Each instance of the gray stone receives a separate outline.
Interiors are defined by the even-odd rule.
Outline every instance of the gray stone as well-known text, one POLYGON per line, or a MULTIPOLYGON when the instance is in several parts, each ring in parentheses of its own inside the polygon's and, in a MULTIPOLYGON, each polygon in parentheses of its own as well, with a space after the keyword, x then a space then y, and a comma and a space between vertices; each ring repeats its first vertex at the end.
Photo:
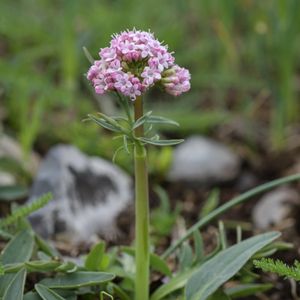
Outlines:
POLYGON ((239 157, 225 146, 215 141, 205 137, 199 136, 192 136, 175 148, 172 165, 167 178, 171 181, 186 181, 210 184, 229 181, 236 178, 240 169, 240 161, 239 157))
POLYGON ((253 209, 252 214, 252 218, 255 226, 259 229, 266 229, 271 226, 278 224, 284 220, 290 213, 293 206, 298 203, 299 205, 299 195, 297 191, 291 188, 287 187, 280 187, 264 195, 258 202, 253 209))
POLYGON ((5 134, 0 134, 0 157, 7 157, 12 159, 20 163, 30 174, 34 175, 36 172, 38 168, 39 162, 39 156, 35 153, 30 153, 28 157, 24 157, 21 147, 18 142, 11 137, 5 134))
POLYGON ((126 173, 116 166, 105 160, 97 157, 89 157, 81 152, 75 147, 68 145, 59 145, 54 147, 49 151, 41 165, 36 179, 33 185, 31 193, 30 201, 32 201, 44 193, 49 192, 53 194, 54 199, 46 206, 32 215, 30 219, 35 229, 44 237, 50 237, 58 233, 68 233, 73 239, 89 241, 93 234, 98 234, 112 238, 112 234, 116 234, 116 219, 121 212, 132 202, 132 179, 126 173))

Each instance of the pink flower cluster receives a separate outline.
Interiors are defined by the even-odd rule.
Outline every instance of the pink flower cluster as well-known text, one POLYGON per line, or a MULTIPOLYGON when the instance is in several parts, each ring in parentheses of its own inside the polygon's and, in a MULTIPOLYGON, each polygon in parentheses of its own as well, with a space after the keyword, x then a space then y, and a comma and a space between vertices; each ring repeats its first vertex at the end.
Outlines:
POLYGON ((130 31, 126 31, 113 36, 109 47, 101 49, 99 53, 100 59, 95 61, 88 71, 87 78, 93 83, 96 93, 103 94, 108 91, 116 91, 134 100, 152 86, 156 84, 164 87, 165 91, 172 95, 177 96, 190 89, 190 74, 188 70, 180 67, 174 63, 175 59, 165 46, 155 39, 152 33, 148 32, 134 30, 130 31))

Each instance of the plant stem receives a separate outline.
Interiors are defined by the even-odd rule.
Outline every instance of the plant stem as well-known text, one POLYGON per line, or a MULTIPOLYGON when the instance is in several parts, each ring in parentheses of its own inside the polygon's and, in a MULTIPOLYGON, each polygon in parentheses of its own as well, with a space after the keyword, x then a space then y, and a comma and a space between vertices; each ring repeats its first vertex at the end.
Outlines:
MULTIPOLYGON (((148 183, 147 160, 147 156, 145 147, 137 141, 134 147, 135 178, 135 234, 136 238, 135 242, 136 252, 135 250, 136 268, 135 293, 135 300, 149 300, 149 214, 148 183)), ((142 97, 137 97, 134 103, 135 120, 139 119, 143 114, 143 106, 142 97)), ((143 126, 140 126, 135 129, 135 137, 142 137, 144 132, 143 126)))

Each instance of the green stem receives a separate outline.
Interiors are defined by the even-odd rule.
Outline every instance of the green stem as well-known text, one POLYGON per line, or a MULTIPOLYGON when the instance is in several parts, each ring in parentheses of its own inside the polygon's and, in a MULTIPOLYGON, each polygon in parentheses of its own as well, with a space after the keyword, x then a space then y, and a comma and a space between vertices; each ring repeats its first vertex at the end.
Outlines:
MULTIPOLYGON (((136 141, 134 149, 135 177, 135 213, 136 211, 135 222, 136 238, 135 242, 136 252, 135 250, 136 260, 136 269, 135 292, 135 300, 149 300, 149 214, 148 183, 147 160, 147 156, 145 147, 136 141)), ((135 112, 135 120, 139 119, 143 114, 143 105, 141 97, 137 97, 134 104, 135 112)), ((143 126, 140 126, 135 129, 135 136, 139 137, 143 136, 143 126)))
POLYGON ((196 223, 179 239, 172 245, 163 253, 162 258, 165 259, 171 254, 186 240, 194 233, 194 231, 198 230, 203 227, 211 221, 217 217, 231 208, 248 200, 252 197, 260 193, 264 192, 273 188, 280 185, 288 183, 294 181, 300 180, 300 174, 297 174, 289 176, 269 182, 261 185, 248 191, 241 195, 234 198, 228 202, 219 207, 207 215, 196 223))
POLYGON ((130 110, 127 99, 122 98, 122 97, 119 92, 116 92, 117 97, 118 101, 121 106, 125 111, 129 122, 131 124, 133 124, 132 116, 131 115, 130 110))

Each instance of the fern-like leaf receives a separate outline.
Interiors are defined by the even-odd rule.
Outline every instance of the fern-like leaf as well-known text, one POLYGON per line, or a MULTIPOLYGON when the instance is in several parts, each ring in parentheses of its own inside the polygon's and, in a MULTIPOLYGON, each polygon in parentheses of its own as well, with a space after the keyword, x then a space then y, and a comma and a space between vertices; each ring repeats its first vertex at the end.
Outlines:
POLYGON ((270 258, 265 258, 258 260, 254 260, 254 262, 253 262, 256 267, 261 269, 265 272, 270 272, 278 274, 280 276, 287 278, 293 279, 297 281, 300 281, 300 262, 296 260, 293 266, 290 266, 286 265, 283 261, 279 260, 274 260, 270 258))
POLYGON ((47 193, 30 203, 24 205, 20 207, 15 210, 8 216, 4 218, 0 219, 0 229, 4 228, 15 223, 19 220, 28 216, 34 212, 45 206, 52 199, 52 195, 51 193, 47 193))

